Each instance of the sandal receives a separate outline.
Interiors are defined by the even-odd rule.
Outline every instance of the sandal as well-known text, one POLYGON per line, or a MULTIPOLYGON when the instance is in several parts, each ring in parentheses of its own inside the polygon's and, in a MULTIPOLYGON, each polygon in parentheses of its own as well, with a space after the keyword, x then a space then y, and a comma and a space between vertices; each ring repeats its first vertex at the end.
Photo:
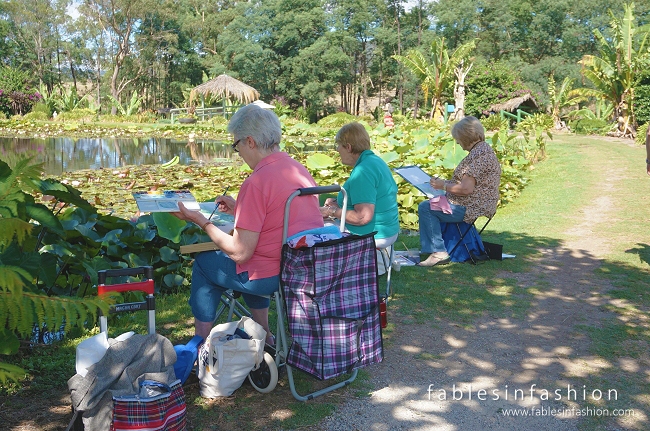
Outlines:
POLYGON ((450 263, 451 262, 450 257, 448 254, 441 256, 436 256, 435 254, 431 254, 426 260, 420 262, 418 266, 429 267, 439 265, 445 265, 450 263))

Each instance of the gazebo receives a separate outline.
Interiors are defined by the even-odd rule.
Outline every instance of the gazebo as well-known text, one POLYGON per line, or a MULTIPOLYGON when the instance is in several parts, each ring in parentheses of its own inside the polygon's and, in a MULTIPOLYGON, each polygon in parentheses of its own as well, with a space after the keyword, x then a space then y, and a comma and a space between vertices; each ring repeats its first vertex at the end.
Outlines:
POLYGON ((498 112, 502 111, 513 112, 518 109, 522 106, 526 106, 535 110, 539 108, 534 98, 529 92, 521 96, 513 98, 503 103, 497 104, 490 106, 489 111, 494 112, 498 112))
POLYGON ((259 92, 254 88, 226 74, 222 74, 217 77, 210 80, 192 89, 192 94, 199 94, 204 97, 210 95, 221 97, 225 105, 225 100, 233 101, 233 99, 237 100, 241 104, 247 104, 259 99, 259 92))

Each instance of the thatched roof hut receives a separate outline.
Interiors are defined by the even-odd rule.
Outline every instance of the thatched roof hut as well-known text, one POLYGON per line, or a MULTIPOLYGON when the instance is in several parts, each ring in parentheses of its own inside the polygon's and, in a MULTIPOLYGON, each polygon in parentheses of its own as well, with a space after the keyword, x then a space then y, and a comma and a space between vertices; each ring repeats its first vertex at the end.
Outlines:
POLYGON ((225 74, 223 74, 196 87, 192 91, 192 93, 197 93, 203 96, 211 95, 220 97, 227 100, 235 99, 243 104, 247 104, 259 99, 259 92, 252 87, 240 81, 225 74))
POLYGON ((494 112, 498 112, 502 111, 512 112, 521 107, 521 106, 525 106, 533 109, 534 110, 538 109, 538 106, 534 98, 529 92, 521 96, 513 98, 503 103, 497 104, 490 106, 489 111, 494 112))

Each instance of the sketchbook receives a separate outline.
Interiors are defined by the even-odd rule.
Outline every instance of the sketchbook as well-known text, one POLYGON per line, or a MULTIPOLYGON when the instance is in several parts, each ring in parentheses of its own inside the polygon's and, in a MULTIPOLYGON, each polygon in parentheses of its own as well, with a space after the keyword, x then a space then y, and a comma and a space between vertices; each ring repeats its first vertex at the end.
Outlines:
POLYGON ((215 210, 216 205, 215 202, 206 202, 199 204, 201 213, 207 218, 216 226, 224 232, 229 233, 233 230, 234 226, 234 216, 226 213, 215 210))
POLYGON ((418 166, 404 166, 406 167, 395 168, 394 171, 424 194, 429 198, 444 195, 446 192, 431 187, 430 182, 431 177, 418 166))
POLYGON ((138 208, 141 212, 175 212, 179 211, 178 202, 182 202, 188 210, 197 211, 201 210, 199 204, 189 190, 168 190, 166 191, 148 191, 134 192, 133 195, 136 201, 138 208))

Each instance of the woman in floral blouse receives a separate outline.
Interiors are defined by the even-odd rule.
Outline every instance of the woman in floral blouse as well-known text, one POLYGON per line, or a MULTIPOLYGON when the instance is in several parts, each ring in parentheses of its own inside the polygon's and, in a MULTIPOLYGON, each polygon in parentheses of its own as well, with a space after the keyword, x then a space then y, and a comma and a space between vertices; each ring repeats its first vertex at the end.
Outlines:
POLYGON ((451 133, 456 142, 469 153, 458 165, 450 181, 434 177, 429 181, 433 188, 445 191, 449 206, 448 211, 443 212, 437 204, 433 210, 431 201, 425 201, 420 204, 418 209, 420 228, 420 238, 422 253, 431 253, 426 260, 421 262, 420 266, 442 265, 451 262, 443 241, 440 223, 455 223, 463 221, 470 224, 481 216, 494 216, 499 198, 501 167, 494 151, 485 140, 485 131, 479 120, 472 116, 467 116, 453 126, 451 133))

